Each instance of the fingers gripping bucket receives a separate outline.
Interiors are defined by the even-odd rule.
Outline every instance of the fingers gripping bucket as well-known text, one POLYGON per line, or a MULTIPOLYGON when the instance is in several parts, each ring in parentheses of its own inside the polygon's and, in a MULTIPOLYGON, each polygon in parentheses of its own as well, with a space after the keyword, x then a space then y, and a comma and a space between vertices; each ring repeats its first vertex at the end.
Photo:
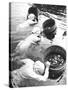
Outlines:
POLYGON ((48 61, 51 63, 49 71, 49 78, 52 79, 56 79, 60 77, 63 73, 65 71, 66 61, 66 52, 62 47, 55 45, 53 46, 52 46, 46 49, 44 55, 44 62, 47 60, 48 61), (58 56, 59 56, 59 57, 58 58, 58 56), (52 61, 50 61, 50 60, 51 60, 52 61))

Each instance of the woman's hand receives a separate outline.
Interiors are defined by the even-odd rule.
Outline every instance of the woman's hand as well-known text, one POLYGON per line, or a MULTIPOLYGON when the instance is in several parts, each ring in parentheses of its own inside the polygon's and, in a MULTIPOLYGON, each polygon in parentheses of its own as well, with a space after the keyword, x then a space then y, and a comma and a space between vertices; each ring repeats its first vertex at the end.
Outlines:
POLYGON ((45 63, 46 67, 50 67, 50 62, 48 61, 46 62, 45 63))

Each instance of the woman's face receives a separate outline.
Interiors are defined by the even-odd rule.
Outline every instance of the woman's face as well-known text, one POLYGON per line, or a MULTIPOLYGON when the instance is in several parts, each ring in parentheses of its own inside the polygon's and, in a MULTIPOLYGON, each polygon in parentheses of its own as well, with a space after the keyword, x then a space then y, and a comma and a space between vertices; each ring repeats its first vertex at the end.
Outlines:
POLYGON ((28 19, 33 20, 35 19, 35 15, 33 14, 29 14, 28 17, 28 19))

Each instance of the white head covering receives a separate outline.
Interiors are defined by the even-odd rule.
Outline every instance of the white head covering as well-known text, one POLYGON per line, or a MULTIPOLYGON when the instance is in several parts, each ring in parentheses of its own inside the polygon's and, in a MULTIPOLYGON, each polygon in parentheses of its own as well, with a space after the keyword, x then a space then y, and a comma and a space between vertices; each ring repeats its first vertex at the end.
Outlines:
POLYGON ((32 34, 41 35, 42 30, 43 31, 40 27, 36 27, 32 30, 32 34))
POLYGON ((39 61, 36 61, 34 65, 34 71, 38 74, 42 75, 44 72, 45 67, 43 63, 39 61))

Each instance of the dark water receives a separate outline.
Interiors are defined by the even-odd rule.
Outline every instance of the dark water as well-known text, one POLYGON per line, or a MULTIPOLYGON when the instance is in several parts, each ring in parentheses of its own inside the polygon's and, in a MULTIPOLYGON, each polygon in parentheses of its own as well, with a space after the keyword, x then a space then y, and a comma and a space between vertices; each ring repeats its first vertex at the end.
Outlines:
POLYGON ((39 4, 34 4, 42 11, 47 12, 57 15, 64 16, 65 18, 66 14, 66 6, 64 5, 54 5, 50 4, 52 5, 46 4, 47 5, 43 4, 41 5, 39 4))

